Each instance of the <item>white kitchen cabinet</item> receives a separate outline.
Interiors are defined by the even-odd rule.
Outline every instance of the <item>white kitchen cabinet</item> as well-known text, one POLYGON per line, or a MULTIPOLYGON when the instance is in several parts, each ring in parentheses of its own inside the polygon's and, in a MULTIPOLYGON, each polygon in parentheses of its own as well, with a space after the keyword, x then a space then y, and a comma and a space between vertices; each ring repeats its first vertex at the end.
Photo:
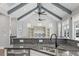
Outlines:
POLYGON ((30 50, 30 56, 50 56, 48 55, 37 51, 31 50, 30 50))
POLYGON ((24 48, 5 48, 5 56, 29 56, 30 54, 30 49, 24 48))

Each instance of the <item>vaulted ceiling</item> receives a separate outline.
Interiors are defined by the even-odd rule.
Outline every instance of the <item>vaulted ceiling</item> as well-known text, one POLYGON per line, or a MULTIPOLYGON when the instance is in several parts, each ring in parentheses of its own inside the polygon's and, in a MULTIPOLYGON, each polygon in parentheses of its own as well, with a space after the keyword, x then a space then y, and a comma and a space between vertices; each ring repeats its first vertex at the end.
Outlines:
MULTIPOLYGON (((8 14, 9 15, 13 17, 15 17, 19 20, 25 18, 23 17, 27 17, 27 15, 31 14, 33 12, 38 10, 38 8, 40 8, 40 6, 38 6, 38 4, 36 3, 0 3, 0 8, 1 8, 5 9, 8 14)), ((51 17, 53 17, 55 19, 62 20, 63 17, 67 15, 71 15, 74 10, 79 7, 79 3, 41 3, 41 7, 41 8, 44 12, 45 10, 47 14, 51 15, 51 17)), ((39 5, 40 5, 40 4, 39 4, 39 5)))

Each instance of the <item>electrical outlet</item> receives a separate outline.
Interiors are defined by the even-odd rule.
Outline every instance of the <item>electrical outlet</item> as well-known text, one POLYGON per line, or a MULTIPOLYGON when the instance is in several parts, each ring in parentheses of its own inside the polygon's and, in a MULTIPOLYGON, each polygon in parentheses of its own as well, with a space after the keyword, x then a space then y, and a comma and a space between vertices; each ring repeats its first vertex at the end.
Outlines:
POLYGON ((39 40, 39 42, 43 42, 43 40, 39 40))
POLYGON ((20 40, 20 42, 24 42, 24 40, 20 40))

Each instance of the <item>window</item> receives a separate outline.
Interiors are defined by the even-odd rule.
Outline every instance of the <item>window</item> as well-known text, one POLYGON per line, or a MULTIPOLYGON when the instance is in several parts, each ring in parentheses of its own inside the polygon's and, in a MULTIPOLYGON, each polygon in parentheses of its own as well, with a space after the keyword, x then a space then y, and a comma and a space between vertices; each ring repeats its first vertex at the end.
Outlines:
POLYGON ((65 25, 64 28, 64 37, 69 38, 69 25, 65 25))
POLYGON ((69 19, 65 21, 64 21, 62 25, 64 26, 62 26, 63 28, 63 35, 65 38, 69 38, 69 19))
POLYGON ((73 20, 73 38, 74 40, 78 40, 79 42, 79 14, 75 14, 77 15, 74 15, 73 20))
POLYGON ((76 37, 78 37, 79 39, 79 29, 77 30, 76 31, 76 37))
POLYGON ((66 37, 66 30, 64 30, 64 37, 66 37))
POLYGON ((78 38, 79 38, 79 21, 75 22, 75 37, 78 38))
POLYGON ((48 38, 50 35, 50 29, 43 26, 33 26, 32 28, 28 28, 28 37, 31 38, 48 38))

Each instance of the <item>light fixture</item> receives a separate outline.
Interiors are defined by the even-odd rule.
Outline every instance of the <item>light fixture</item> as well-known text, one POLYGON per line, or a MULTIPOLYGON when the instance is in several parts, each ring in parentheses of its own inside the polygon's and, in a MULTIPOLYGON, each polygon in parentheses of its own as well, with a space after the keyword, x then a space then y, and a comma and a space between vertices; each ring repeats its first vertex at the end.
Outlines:
POLYGON ((38 10, 39 11, 34 13, 37 13, 39 17, 38 20, 41 21, 46 19, 41 19, 41 15, 48 15, 44 13, 46 12, 44 11, 42 11, 42 7, 41 3, 37 3, 38 10))

